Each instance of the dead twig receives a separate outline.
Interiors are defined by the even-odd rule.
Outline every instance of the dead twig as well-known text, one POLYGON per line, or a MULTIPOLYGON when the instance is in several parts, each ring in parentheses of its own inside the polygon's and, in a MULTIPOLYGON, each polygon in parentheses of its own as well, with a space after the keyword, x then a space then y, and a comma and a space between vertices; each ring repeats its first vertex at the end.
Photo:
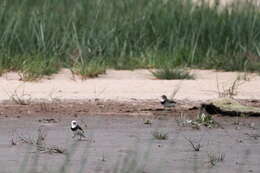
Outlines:
POLYGON ((26 94, 23 88, 22 92, 19 95, 18 90, 19 86, 18 89, 17 87, 11 95, 10 93, 6 91, 6 93, 11 101, 17 104, 22 105, 27 105, 31 104, 31 96, 30 94, 26 94))
POLYGON ((179 90, 180 90, 181 86, 181 81, 174 89, 170 97, 172 99, 174 99, 179 90))
POLYGON ((46 153, 53 154, 51 153, 63 154, 67 153, 67 150, 61 147, 54 145, 47 145, 46 142, 46 138, 47 134, 45 128, 42 126, 38 128, 38 131, 37 138, 35 139, 31 137, 26 136, 16 133, 18 137, 19 140, 23 143, 29 144, 35 146, 37 151, 41 152, 42 153, 46 153))

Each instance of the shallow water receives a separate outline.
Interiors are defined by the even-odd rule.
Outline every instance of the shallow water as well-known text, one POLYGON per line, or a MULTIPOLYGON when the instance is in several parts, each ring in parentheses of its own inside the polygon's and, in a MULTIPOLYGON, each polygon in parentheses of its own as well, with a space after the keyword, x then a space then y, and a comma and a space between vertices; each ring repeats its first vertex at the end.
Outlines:
POLYGON ((224 127, 224 129, 218 128, 209 129, 203 126, 199 131, 189 127, 178 127, 174 117, 166 117, 160 120, 151 118, 152 122, 152 126, 144 124, 144 118, 121 116, 83 116, 76 118, 82 125, 87 122, 87 126, 88 141, 76 141, 71 138, 72 134, 69 128, 69 124, 73 117, 59 117, 58 123, 43 123, 38 121, 41 117, 32 117, 12 118, 1 118, 0 123, 0 156, 1 172, 22 172, 25 168, 24 172, 60 172, 65 162, 64 172, 78 172, 82 168, 83 172, 121 172, 125 171, 130 167, 131 172, 135 172, 156 173, 161 172, 165 173, 186 172, 221 172, 232 173, 253 171, 254 172, 260 172, 260 148, 259 142, 260 138, 255 139, 245 134, 260 134, 260 118, 246 118, 243 124, 237 126, 233 125, 234 118, 226 117, 218 119, 224 127), (71 153, 66 163, 66 156, 62 154, 54 154, 42 153, 38 154, 33 146, 19 142, 14 146, 10 146, 10 140, 14 129, 18 133, 35 139, 37 135, 37 131, 38 127, 43 125, 47 133, 46 143, 50 145, 56 145, 71 150, 75 150, 75 153, 71 153), (211 167, 208 161, 210 153, 215 155, 224 154, 224 160, 211 167), (152 133, 157 130, 163 131, 168 133, 168 140, 155 140, 152 133), (200 143, 202 147, 199 152, 195 152, 184 136, 191 139, 195 143, 200 143), (250 128, 247 124, 251 122, 255 122, 255 128, 250 128))

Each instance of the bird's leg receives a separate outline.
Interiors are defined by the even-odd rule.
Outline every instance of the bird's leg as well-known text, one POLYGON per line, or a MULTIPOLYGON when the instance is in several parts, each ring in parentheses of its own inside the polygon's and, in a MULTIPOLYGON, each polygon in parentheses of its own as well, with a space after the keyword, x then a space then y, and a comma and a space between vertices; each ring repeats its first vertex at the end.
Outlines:
POLYGON ((76 136, 76 134, 73 134, 72 138, 74 139, 76 136))

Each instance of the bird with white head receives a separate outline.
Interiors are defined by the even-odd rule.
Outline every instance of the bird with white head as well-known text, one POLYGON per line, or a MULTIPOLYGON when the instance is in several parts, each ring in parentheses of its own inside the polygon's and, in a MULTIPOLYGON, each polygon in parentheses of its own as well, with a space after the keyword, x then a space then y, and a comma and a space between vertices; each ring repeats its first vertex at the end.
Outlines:
POLYGON ((176 106, 176 102, 173 100, 168 99, 166 95, 162 95, 161 98, 160 103, 165 107, 175 107, 176 106))
POLYGON ((79 140, 83 139, 81 138, 86 138, 85 133, 84 135, 84 130, 78 125, 76 120, 72 120, 74 121, 71 121, 71 129, 73 133, 73 137, 72 138, 78 137, 79 140))

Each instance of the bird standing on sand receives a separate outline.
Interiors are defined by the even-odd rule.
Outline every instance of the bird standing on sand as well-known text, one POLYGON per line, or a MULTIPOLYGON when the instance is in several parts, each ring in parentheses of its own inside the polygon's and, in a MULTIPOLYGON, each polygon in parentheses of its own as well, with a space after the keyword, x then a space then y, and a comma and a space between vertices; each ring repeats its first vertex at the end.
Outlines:
POLYGON ((165 107, 175 107, 176 106, 176 102, 172 100, 168 99, 166 95, 162 95, 161 97, 162 99, 161 100, 161 104, 165 107))
POLYGON ((71 123, 71 129, 73 133, 73 137, 71 138, 75 138, 76 136, 80 138, 78 139, 81 140, 81 138, 86 138, 86 135, 85 137, 84 132, 82 128, 78 125, 76 120, 73 120, 71 123))

